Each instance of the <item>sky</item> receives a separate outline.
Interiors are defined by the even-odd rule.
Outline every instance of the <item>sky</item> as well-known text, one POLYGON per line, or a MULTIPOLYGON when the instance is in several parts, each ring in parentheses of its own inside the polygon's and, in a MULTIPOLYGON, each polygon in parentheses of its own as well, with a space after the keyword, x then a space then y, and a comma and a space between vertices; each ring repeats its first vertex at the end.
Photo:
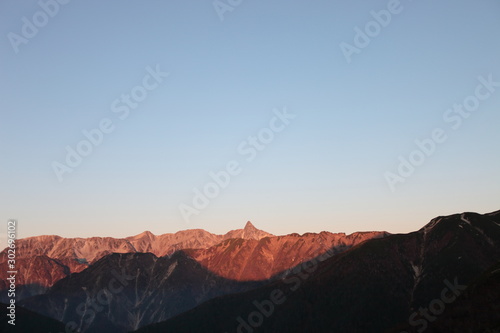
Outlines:
POLYGON ((70 237, 110 236, 123 238, 148 230, 156 234, 199 228, 219 234, 242 227, 248 221, 273 234, 383 230, 395 233, 416 231, 436 216, 472 211, 484 213, 500 210, 500 130, 500 2, 492 0, 310 1, 285 0, 155 1, 19 1, 0 1, 0 220, 5 222, 0 234, 4 242, 8 219, 18 219, 17 238, 48 234, 70 237))

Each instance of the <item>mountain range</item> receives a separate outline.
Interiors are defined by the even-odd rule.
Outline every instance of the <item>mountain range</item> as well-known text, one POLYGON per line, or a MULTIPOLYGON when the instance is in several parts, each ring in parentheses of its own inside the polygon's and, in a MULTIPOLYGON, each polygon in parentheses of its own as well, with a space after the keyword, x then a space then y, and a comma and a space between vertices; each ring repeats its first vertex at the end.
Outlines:
MULTIPOLYGON (((466 213, 437 217, 416 232, 392 235, 386 232, 361 232, 350 234, 324 232, 275 236, 257 229, 249 222, 242 228, 217 236, 203 230, 188 230, 156 236, 149 232, 121 239, 96 237, 68 239, 57 236, 39 236, 18 240, 19 289, 21 293, 17 299, 22 316, 43 323, 39 327, 60 326, 75 332, 245 332, 479 332, 494 331, 500 327, 499 283, 500 247, 500 211, 487 214, 466 213)), ((2 275, 2 301, 6 303, 6 281, 2 275)), ((0 263, 5 264, 5 249, 0 255, 0 263)), ((0 327, 8 327, 2 320, 0 327)))
POLYGON ((137 331, 141 333, 152 332, 425 332, 483 332, 500 328, 499 295, 498 267, 500 259, 500 211, 483 215, 468 213, 436 218, 419 230, 409 234, 393 235, 364 242, 342 253, 308 265, 302 265, 294 274, 241 294, 220 297, 207 302, 196 308, 162 323, 147 326, 137 331), (484 274, 480 287, 492 293, 484 295, 478 293, 476 280, 484 274), (456 322, 457 313, 460 320, 456 322))
MULTIPOLYGON (((74 273, 80 272, 107 255, 114 253, 152 253, 159 257, 171 254, 178 250, 185 249, 206 249, 228 239, 259 240, 264 237, 268 237, 273 235, 257 229, 248 221, 244 229, 233 230, 223 235, 216 235, 200 229, 180 231, 176 233, 157 236, 148 231, 142 233, 138 235, 125 238, 97 237, 85 238, 65 238, 53 235, 32 237, 21 239, 16 242, 17 251, 16 264, 23 273, 18 278, 17 282, 19 289, 18 298, 21 299, 43 293, 57 281, 74 273)), ((6 271, 0 271, 1 280, 0 285, 0 301, 6 301, 6 271)), ((0 253, 0 265, 6 263, 7 253, 6 249, 0 253)))

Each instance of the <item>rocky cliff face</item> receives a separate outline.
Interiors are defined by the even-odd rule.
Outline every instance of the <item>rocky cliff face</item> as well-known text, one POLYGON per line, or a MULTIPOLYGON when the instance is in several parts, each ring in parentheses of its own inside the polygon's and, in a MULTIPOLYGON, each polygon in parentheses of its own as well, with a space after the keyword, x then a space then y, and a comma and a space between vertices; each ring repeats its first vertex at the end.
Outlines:
MULTIPOLYGON (((20 300, 31 296, 40 294, 44 292, 57 281, 67 276, 72 272, 79 272, 86 268, 86 264, 79 263, 75 260, 66 258, 60 259, 52 259, 45 255, 37 255, 32 257, 22 257, 16 260, 16 265, 18 273, 16 276, 16 299, 20 300)), ((7 276, 7 269, 3 269, 0 273, 0 301, 4 302, 8 301, 7 294, 8 289, 7 276)), ((0 267, 6 267, 6 261, 0 261, 0 267)))
POLYGON ((287 274, 288 270, 297 265, 329 251, 336 254, 345 251, 353 246, 370 239, 384 237, 389 234, 385 232, 363 232, 347 235, 343 233, 337 234, 326 232, 317 233, 308 233, 301 235, 295 234, 273 237, 266 237, 259 240, 251 239, 230 239, 209 248, 189 251, 187 253, 211 271, 225 278, 243 281, 269 279, 278 274, 282 275, 287 274))

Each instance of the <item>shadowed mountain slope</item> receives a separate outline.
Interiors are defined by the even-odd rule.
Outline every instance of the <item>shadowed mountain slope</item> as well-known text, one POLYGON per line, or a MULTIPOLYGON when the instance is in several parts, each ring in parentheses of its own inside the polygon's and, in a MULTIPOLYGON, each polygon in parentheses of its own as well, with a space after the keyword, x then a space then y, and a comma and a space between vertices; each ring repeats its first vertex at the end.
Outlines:
POLYGON ((47 293, 29 298, 19 303, 24 307, 65 323, 74 322, 81 332, 125 332, 150 323, 161 321, 188 310, 205 301, 218 296, 230 293, 236 293, 261 286, 266 282, 240 282, 222 278, 208 271, 181 250, 171 255, 159 258, 150 253, 112 254, 101 259, 82 272, 73 274, 57 282, 47 293))
MULTIPOLYGON (((489 214, 464 213, 434 219, 417 232, 369 240, 345 252, 323 261, 318 260, 303 266, 297 274, 244 293, 220 297, 167 321, 142 328, 138 332, 346 332, 384 332, 407 324, 410 316, 421 308, 427 308, 432 300, 441 297, 444 287, 460 292, 460 286, 466 286, 500 260, 500 229, 499 212, 489 214), (269 300, 279 301, 270 305, 269 300)), ((421 321, 423 316, 419 315, 414 318, 421 321)))
POLYGON ((433 333, 478 333, 495 332, 500 333, 500 261, 475 280, 459 298, 446 309, 442 315, 438 316, 436 321, 430 324, 426 332, 433 333))
POLYGON ((0 303, 0 332, 7 333, 61 333, 65 332, 65 324, 28 310, 16 305, 15 321, 15 325, 10 325, 7 321, 12 320, 8 316, 9 312, 7 308, 7 304, 0 303))

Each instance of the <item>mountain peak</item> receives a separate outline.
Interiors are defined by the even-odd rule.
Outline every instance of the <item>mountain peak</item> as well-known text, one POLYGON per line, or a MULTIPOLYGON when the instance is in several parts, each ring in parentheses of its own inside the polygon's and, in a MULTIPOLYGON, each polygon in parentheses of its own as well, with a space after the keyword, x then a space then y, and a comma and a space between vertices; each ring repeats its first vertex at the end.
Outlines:
POLYGON ((247 231, 251 230, 255 230, 257 229, 249 220, 245 225, 244 230, 247 231))
POLYGON ((266 232, 256 228, 249 220, 245 225, 244 229, 239 229, 230 231, 224 235, 224 239, 238 238, 247 239, 252 239, 259 240, 262 238, 271 236, 273 235, 266 232))
POLYGON ((134 240, 138 240, 142 239, 151 240, 155 238, 155 235, 149 231, 145 231, 139 234, 134 236, 128 237, 125 239, 134 240))

